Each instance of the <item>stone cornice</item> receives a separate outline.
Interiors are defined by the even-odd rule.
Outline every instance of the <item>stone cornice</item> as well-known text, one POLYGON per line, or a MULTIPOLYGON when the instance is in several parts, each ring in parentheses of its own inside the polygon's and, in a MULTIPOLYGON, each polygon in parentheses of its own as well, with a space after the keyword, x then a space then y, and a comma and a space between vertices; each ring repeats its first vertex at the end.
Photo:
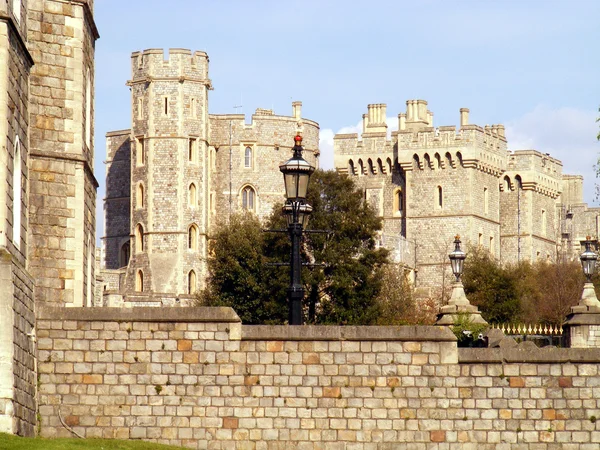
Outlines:
POLYGON ((95 187, 97 189, 99 186, 97 179, 96 179, 92 168, 87 160, 87 159, 80 157, 76 155, 68 154, 53 153, 51 152, 43 153, 32 151, 30 151, 28 156, 33 157, 58 160, 73 162, 83 164, 85 172, 90 176, 95 187))

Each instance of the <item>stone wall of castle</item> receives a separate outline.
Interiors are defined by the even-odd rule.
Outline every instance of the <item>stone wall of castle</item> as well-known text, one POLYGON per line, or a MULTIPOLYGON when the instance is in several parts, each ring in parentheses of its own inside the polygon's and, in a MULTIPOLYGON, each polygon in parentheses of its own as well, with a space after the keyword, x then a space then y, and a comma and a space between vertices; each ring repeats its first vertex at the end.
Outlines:
POLYGON ((271 110, 258 109, 252 116, 251 123, 246 125, 244 115, 210 115, 210 143, 214 158, 211 182, 211 195, 215 195, 211 208, 213 222, 228 217, 229 212, 234 213, 247 209, 253 211, 262 219, 267 218, 271 213, 275 204, 283 202, 283 178, 278 166, 292 157, 293 137, 299 132, 303 138, 304 158, 318 168, 319 125, 314 122, 301 117, 301 102, 294 102, 291 117, 275 115, 271 110), (253 204, 249 203, 249 196, 253 196, 253 204), (246 208, 244 208, 244 196, 246 200, 246 208), (248 151, 250 158, 245 158, 248 151))
POLYGON ((1 8, 0 27, 0 104, 4 105, 0 114, 0 136, 4 137, 0 156, 0 411, 0 432, 4 432, 32 436, 35 432, 36 419, 34 341, 30 336, 34 328, 33 280, 27 270, 28 258, 31 249, 28 237, 28 223, 27 219, 30 202, 28 185, 29 173, 28 167, 29 155, 29 76, 33 61, 27 47, 27 1, 4 3, 1 8))
POLYGON ((104 261, 106 269, 116 269, 127 266, 131 249, 130 237, 131 233, 131 153, 130 130, 114 131, 107 134, 106 179, 106 193, 104 203, 105 236, 103 237, 104 261))
POLYGON ((481 246, 502 262, 556 260, 559 248, 569 248, 569 258, 575 257, 574 233, 567 244, 562 243, 564 229, 590 229, 598 214, 579 205, 575 198, 583 204, 581 190, 576 180, 564 178, 572 208, 581 208, 574 225, 566 220, 559 196, 563 186, 562 163, 554 158, 532 150, 509 152, 503 125, 481 126, 469 124, 468 109, 461 109, 460 129, 453 126, 433 127, 433 115, 424 100, 408 100, 406 112, 398 115, 398 131, 388 136, 385 104, 368 105, 368 114, 363 115, 363 134, 341 134, 334 137, 334 156, 336 169, 353 177, 365 193, 365 197, 384 220, 383 237, 397 235, 399 239, 386 239, 394 244, 399 240, 407 248, 414 248, 414 254, 404 258, 416 272, 417 287, 440 288, 449 280, 449 262, 447 256, 455 236, 459 234, 466 245, 481 246))
POLYGON ((33 0, 28 3, 28 36, 31 54, 36 63, 32 70, 30 113, 30 178, 29 243, 32 248, 30 264, 31 273, 37 281, 36 302, 81 306, 91 304, 94 290, 95 204, 96 181, 93 174, 93 115, 94 45, 98 35, 89 3, 84 1, 33 0))
POLYGON ((598 447, 600 440, 599 422, 600 405, 595 394, 600 365, 598 349, 532 349, 528 346, 482 349, 457 349, 454 335, 444 327, 326 327, 242 326, 234 312, 227 308, 182 308, 80 309, 46 308, 40 312, 39 331, 40 411, 42 437, 66 437, 71 435, 60 420, 85 437, 140 439, 197 448, 317 448, 346 449, 394 448, 501 449, 533 447, 541 449, 568 448, 580 450, 598 447))

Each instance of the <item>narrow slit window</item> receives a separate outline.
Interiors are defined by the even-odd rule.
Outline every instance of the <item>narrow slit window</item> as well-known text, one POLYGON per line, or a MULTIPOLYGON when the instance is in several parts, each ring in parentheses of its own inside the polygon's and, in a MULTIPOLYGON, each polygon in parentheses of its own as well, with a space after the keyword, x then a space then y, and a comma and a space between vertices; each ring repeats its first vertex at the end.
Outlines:
POLYGON ((251 168, 252 166, 252 148, 248 146, 248 147, 245 148, 245 152, 244 165, 246 168, 251 168))
POLYGON ((143 184, 139 183, 137 190, 136 203, 136 207, 139 208, 143 208, 144 206, 144 188, 143 184))
POLYGON ((144 139, 139 137, 136 141, 136 162, 138 166, 143 166, 145 163, 145 146, 144 139))
POLYGON ((167 96, 165 96, 164 99, 164 114, 167 115, 168 115, 168 108, 169 110, 168 100, 169 100, 167 96))
POLYGON ((443 206, 443 190, 441 186, 438 186, 437 189, 437 204, 438 208, 442 208, 443 206))
POLYGON ((197 144, 196 139, 189 139, 188 146, 188 158, 189 162, 195 163, 198 161, 197 148, 197 144))
POLYGON ((188 274, 188 294, 191 295, 195 293, 196 291, 196 285, 197 283, 196 278, 196 274, 194 270, 191 270, 188 274))
POLYGON ((197 115, 196 109, 197 111, 196 98, 191 97, 191 117, 196 119, 197 115))
POLYGON ((138 118, 139 120, 143 119, 143 104, 144 106, 143 98, 139 97, 141 98, 138 98, 138 118))
POLYGON ((144 288, 143 272, 140 270, 138 270, 136 274, 136 291, 139 292, 143 292, 144 288))
POLYGON ((191 225, 188 230, 188 249, 192 250, 196 250, 197 248, 197 238, 198 230, 196 226, 197 225, 191 225))
POLYGON ((13 174, 13 206, 12 210, 13 216, 13 245, 18 249, 20 249, 21 243, 21 230, 22 208, 22 202, 23 198, 22 193, 22 159, 20 142, 18 137, 16 137, 14 147, 13 174))
POLYGON ((198 206, 197 205, 197 191, 196 186, 193 182, 189 187, 189 206, 194 207, 198 206))
POLYGON ((135 249, 137 253, 142 252, 144 251, 144 247, 143 238, 144 230, 142 225, 138 224, 136 227, 135 234, 135 241, 136 247, 135 249))

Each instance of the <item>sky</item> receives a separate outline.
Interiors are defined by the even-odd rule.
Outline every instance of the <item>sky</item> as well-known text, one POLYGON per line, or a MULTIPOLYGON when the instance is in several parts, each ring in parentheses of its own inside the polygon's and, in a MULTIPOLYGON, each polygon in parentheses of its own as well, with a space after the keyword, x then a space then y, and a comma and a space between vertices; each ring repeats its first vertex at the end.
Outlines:
POLYGON ((459 108, 470 108, 470 124, 505 124, 509 150, 534 149, 562 160, 564 173, 584 175, 584 200, 595 206, 595 166, 600 150, 597 139, 600 98, 600 61, 598 54, 600 39, 600 0, 441 0, 357 2, 328 0, 281 1, 253 0, 96 0, 94 17, 101 36, 96 44, 95 115, 96 176, 100 184, 98 192, 98 237, 103 235, 102 200, 105 194, 105 132, 131 128, 130 91, 125 84, 130 77, 130 53, 149 48, 184 48, 207 51, 210 59, 209 74, 215 89, 209 93, 209 112, 216 114, 243 112, 248 123, 255 108, 269 108, 281 115, 292 115, 291 101, 303 101, 302 116, 320 123, 321 168, 333 168, 333 136, 339 132, 360 132, 361 117, 370 103, 387 103, 388 123, 397 127, 397 114, 405 111, 407 99, 425 99, 434 115, 434 126, 459 124, 459 108))

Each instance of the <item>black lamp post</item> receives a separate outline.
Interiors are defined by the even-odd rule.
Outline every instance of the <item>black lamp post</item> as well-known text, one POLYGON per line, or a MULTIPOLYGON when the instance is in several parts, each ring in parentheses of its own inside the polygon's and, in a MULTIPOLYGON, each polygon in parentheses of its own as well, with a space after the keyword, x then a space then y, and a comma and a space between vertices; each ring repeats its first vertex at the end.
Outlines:
POLYGON ((302 302, 304 295, 304 291, 301 281, 301 270, 302 266, 300 254, 300 242, 303 230, 307 223, 312 207, 306 203, 306 198, 310 176, 314 172, 315 168, 302 158, 302 138, 299 134, 294 137, 295 144, 293 157, 279 167, 283 174, 287 201, 282 211, 286 214, 291 243, 290 285, 288 289, 289 309, 289 325, 302 325, 303 321, 302 308, 302 302))
POLYGON ((466 255, 462 250, 460 246, 461 242, 460 240, 460 236, 456 235, 454 240, 455 248, 449 255, 449 258, 451 262, 452 271, 456 278, 456 282, 459 282, 463 271, 464 262, 466 255))

